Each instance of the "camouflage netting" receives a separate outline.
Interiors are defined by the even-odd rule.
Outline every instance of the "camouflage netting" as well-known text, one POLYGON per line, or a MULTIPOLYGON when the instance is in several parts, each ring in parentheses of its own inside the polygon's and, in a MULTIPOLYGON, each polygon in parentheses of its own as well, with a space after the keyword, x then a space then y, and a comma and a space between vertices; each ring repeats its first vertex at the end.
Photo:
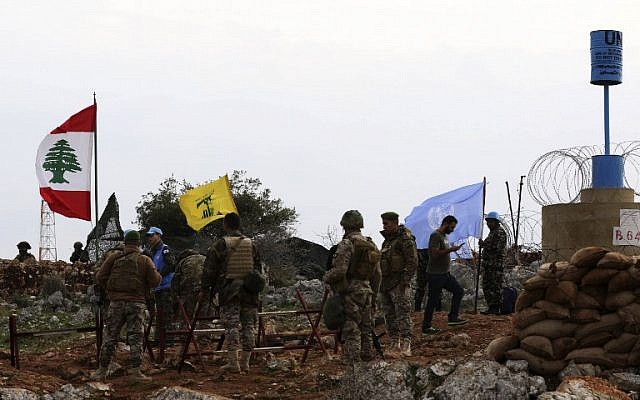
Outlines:
POLYGON ((516 302, 516 313, 513 317, 513 335, 495 339, 487 349, 488 356, 498 361, 503 359, 526 360, 532 372, 544 375, 553 375, 565 368, 569 362, 594 364, 604 368, 621 368, 640 365, 640 259, 598 247, 587 247, 576 252, 569 262, 548 263, 541 266, 536 275, 525 282, 524 287, 516 302))
POLYGON ((93 284, 93 275, 92 264, 80 263, 70 264, 62 261, 52 262, 48 261, 25 263, 18 262, 17 260, 4 260, 0 259, 0 297, 5 298, 15 295, 37 295, 41 293, 43 284, 47 277, 55 276, 64 281, 65 289, 70 292, 86 292, 87 287, 93 284))
POLYGON ((91 262, 96 262, 96 233, 98 233, 99 245, 99 254, 101 255, 106 251, 114 247, 124 240, 124 233, 121 227, 119 219, 119 206, 114 192, 109 198, 108 203, 103 212, 95 228, 90 233, 87 238, 86 248, 91 262))

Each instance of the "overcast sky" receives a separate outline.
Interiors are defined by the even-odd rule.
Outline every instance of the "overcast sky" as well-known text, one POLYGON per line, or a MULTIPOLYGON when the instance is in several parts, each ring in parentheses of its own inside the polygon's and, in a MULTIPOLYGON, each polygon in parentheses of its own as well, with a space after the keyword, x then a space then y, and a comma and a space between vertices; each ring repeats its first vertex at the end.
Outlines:
MULTIPOLYGON (((199 183, 242 168, 299 212, 298 236, 314 241, 348 209, 357 208, 364 213, 366 234, 378 236, 380 212, 396 209, 403 217, 426 198, 488 178, 487 210, 509 212, 504 181, 514 188, 536 158, 551 150, 570 146, 602 144, 602 88, 590 85, 589 31, 614 28, 624 33, 624 84, 611 88, 611 136, 613 142, 637 139, 637 106, 640 95, 640 5, 634 1, 329 1, 121 1, 19 1, 0 0, 0 121, 4 130, 2 145, 3 196, 1 205, 0 258, 13 258, 18 240, 28 240, 38 255, 40 200, 34 166, 37 147, 43 137, 74 113, 91 104, 94 90, 98 96, 99 189, 101 209, 113 191, 119 199, 122 228, 134 227, 135 204, 169 175, 199 183)), ((58 258, 68 260, 74 240, 84 241, 93 224, 56 215, 58 258)), ((524 190, 523 208, 540 211, 524 190)))

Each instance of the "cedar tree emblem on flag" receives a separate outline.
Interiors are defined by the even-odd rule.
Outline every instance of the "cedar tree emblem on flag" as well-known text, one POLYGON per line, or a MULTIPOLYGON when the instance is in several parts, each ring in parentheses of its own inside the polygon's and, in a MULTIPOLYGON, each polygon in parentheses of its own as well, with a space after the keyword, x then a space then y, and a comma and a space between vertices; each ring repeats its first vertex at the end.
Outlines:
POLYGON ((59 214, 72 218, 91 220, 91 209, 90 200, 92 151, 96 122, 97 105, 94 104, 75 114, 45 137, 39 146, 35 164, 42 198, 48 203, 50 209, 59 214))
POLYGON ((75 151, 66 140, 62 139, 53 144, 54 145, 45 156, 45 161, 42 165, 42 169, 53 173, 53 177, 48 181, 51 183, 70 183, 64 177, 64 172, 70 172, 74 173, 82 171, 82 169, 75 154, 75 151))

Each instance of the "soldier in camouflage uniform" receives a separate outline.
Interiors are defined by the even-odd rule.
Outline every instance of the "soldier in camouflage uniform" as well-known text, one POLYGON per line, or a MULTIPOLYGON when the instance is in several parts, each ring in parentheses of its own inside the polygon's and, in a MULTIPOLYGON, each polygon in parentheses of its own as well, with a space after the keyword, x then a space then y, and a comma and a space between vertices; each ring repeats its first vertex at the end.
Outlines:
POLYGON ((364 360, 369 360, 373 358, 372 339, 372 311, 375 307, 375 301, 380 285, 381 275, 379 263, 380 253, 371 238, 363 236, 360 230, 363 226, 363 217, 357 210, 348 210, 343 216, 340 223, 344 229, 345 233, 334 254, 332 268, 325 274, 324 281, 329 284, 334 292, 342 295, 346 320, 342 328, 342 337, 344 341, 344 350, 347 361, 351 364, 364 360))
POLYGON ((259 254, 252 240, 246 237, 240 233, 240 217, 235 212, 224 215, 223 228, 226 234, 224 238, 215 242, 209 250, 206 257, 201 282, 199 301, 205 301, 212 288, 218 294, 221 307, 220 314, 225 330, 225 340, 227 348, 227 363, 221 368, 225 371, 234 372, 248 372, 251 353, 255 345, 255 339, 257 318, 258 294, 253 294, 248 291, 245 285, 245 280, 254 270, 261 273, 262 266, 259 254), (238 353, 242 347, 239 362, 238 353))
POLYGON ((29 243, 25 241, 22 241, 17 244, 17 247, 19 251, 19 254, 13 259, 20 262, 27 263, 34 263, 37 261, 36 260, 35 256, 27 251, 31 249, 31 247, 29 243))
POLYGON ((105 379, 108 366, 114 354, 121 329, 126 323, 127 335, 127 341, 130 347, 130 358, 129 373, 131 381, 136 382, 151 381, 150 377, 145 376, 140 369, 142 358, 143 324, 143 316, 145 308, 145 297, 149 290, 158 286, 161 280, 161 276, 156 270, 151 259, 141 253, 139 246, 140 242, 140 234, 134 230, 130 230, 125 236, 125 247, 123 252, 115 252, 106 259, 96 276, 96 282, 107 291, 110 301, 110 306, 106 317, 105 336, 100 353, 99 368, 91 376, 91 380, 101 380, 105 379))
POLYGON ((381 251, 382 255, 380 264, 382 276, 380 291, 383 311, 385 315, 387 333, 391 340, 392 352, 398 352, 406 356, 411 356, 411 348, 412 330, 410 285, 416 273, 418 261, 415 238, 409 229, 399 223, 399 215, 394 212, 386 212, 381 215, 383 227, 381 233, 384 238, 381 251))
POLYGON ((172 280, 171 285, 172 296, 182 300, 185 310, 190 317, 193 313, 200 288, 203 268, 206 257, 191 249, 183 250, 178 256, 176 265, 175 274, 172 280))
POLYGON ((490 232, 485 240, 480 240, 479 243, 482 250, 483 286, 483 290, 485 299, 489 308, 481 313, 487 315, 493 315, 500 314, 500 310, 502 303, 502 287, 504 275, 504 262, 507 239, 506 233, 500 225, 499 216, 497 212, 489 212, 485 219, 490 232))

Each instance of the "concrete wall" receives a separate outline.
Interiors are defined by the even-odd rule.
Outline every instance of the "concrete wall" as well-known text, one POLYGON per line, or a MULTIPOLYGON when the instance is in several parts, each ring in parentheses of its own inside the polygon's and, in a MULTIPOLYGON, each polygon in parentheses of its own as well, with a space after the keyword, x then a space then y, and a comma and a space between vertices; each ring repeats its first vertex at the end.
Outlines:
POLYGON ((543 260, 546 262, 564 260, 568 261, 573 253, 578 249, 589 246, 601 246, 630 255, 640 255, 640 248, 633 246, 612 246, 613 227, 620 225, 620 209, 640 209, 640 203, 633 203, 634 194, 632 189, 586 189, 581 192, 581 203, 549 205, 542 208, 542 244, 543 260))

